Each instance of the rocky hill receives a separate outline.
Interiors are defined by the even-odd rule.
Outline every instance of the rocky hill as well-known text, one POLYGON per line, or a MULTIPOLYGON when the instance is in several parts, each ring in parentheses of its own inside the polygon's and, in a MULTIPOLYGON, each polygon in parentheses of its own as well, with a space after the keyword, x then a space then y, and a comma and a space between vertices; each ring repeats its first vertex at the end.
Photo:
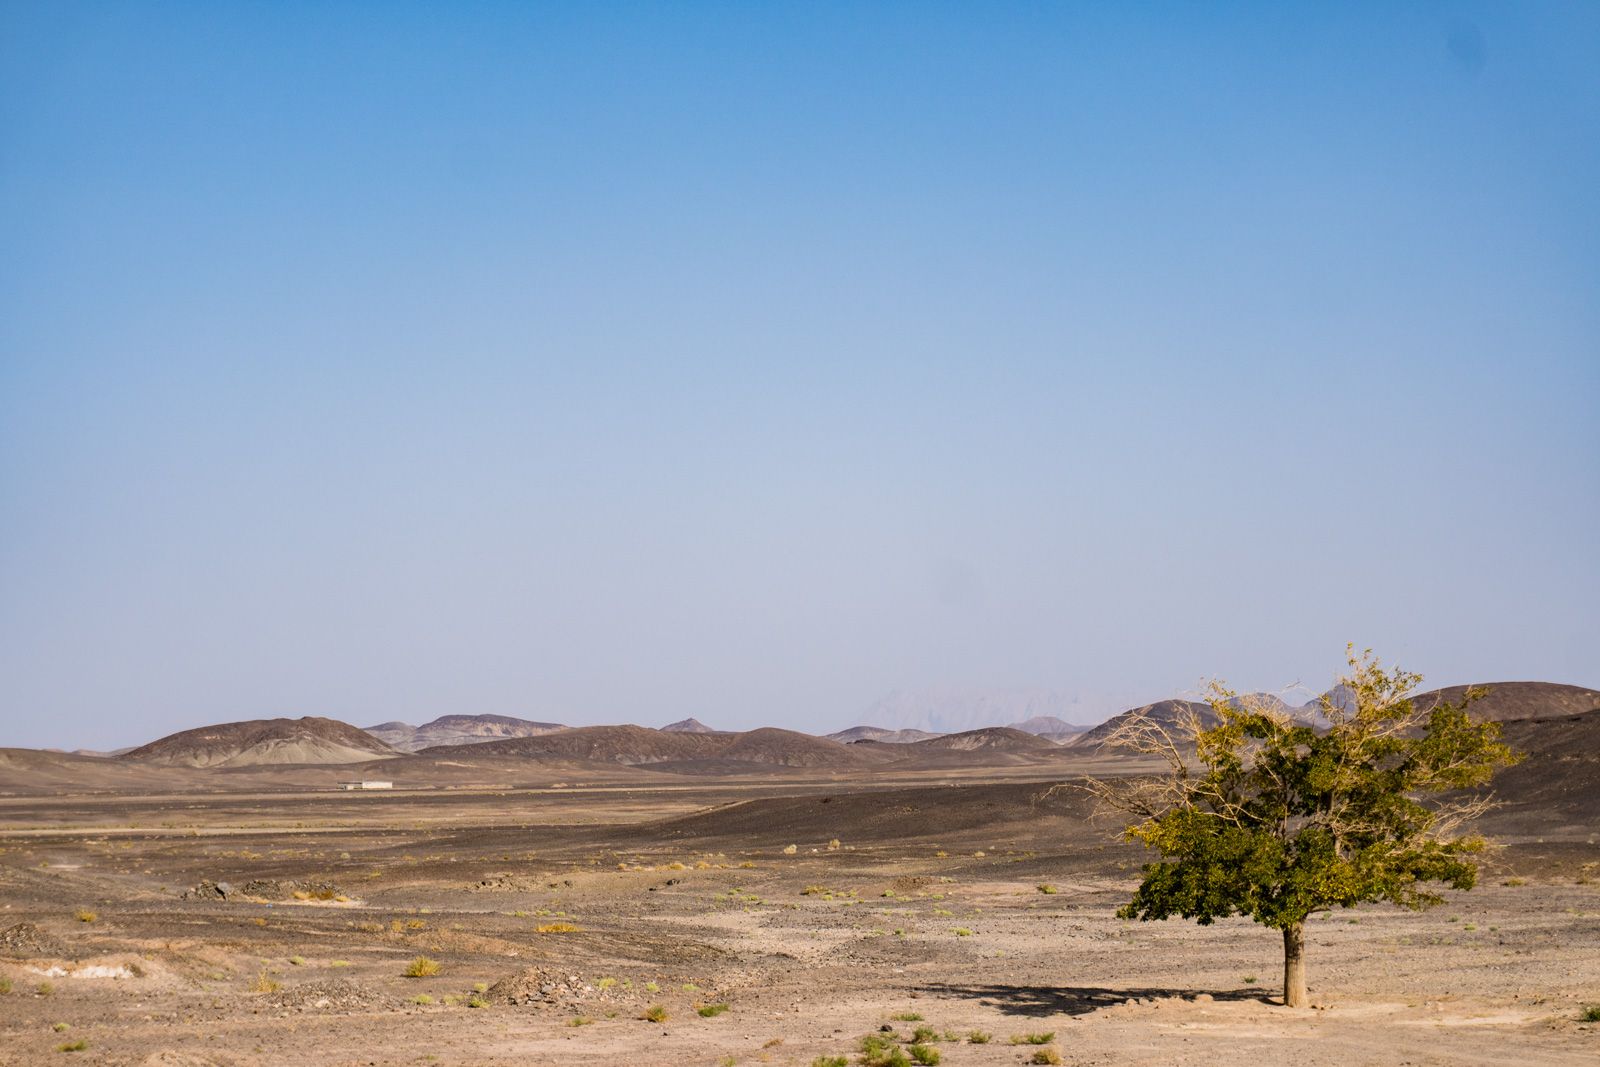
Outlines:
POLYGON ((454 714, 439 717, 421 726, 395 721, 367 727, 365 731, 398 750, 412 752, 435 746, 474 744, 503 738, 535 736, 566 729, 562 724, 532 721, 508 716, 488 714, 469 715, 454 714))
POLYGON ((272 764, 338 764, 363 762, 400 755, 396 749, 361 729, 336 720, 310 716, 297 719, 284 718, 235 722, 182 731, 121 754, 117 759, 130 762, 193 767, 239 767, 272 764))
POLYGON ((959 751, 1052 752, 1058 748, 1055 743, 1030 733, 1008 727, 988 727, 943 736, 913 743, 909 748, 919 752, 940 751, 959 751))
POLYGON ((944 735, 916 729, 901 729, 897 730, 874 726, 860 725, 826 735, 829 739, 848 744, 861 741, 872 741, 896 744, 910 743, 939 737, 944 735))
POLYGON ((661 727, 664 732, 705 734, 719 732, 694 718, 690 717, 661 727))

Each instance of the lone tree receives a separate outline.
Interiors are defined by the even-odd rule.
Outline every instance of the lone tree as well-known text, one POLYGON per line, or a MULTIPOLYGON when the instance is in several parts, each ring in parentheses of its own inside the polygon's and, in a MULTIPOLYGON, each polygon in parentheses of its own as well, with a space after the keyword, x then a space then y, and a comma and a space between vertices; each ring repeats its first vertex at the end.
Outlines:
POLYGON ((1470 690, 1460 702, 1418 707, 1411 696, 1422 677, 1383 666, 1370 652, 1349 648, 1349 672, 1320 703, 1320 723, 1301 722, 1278 708, 1213 684, 1207 706, 1189 706, 1174 717, 1137 716, 1120 726, 1107 743, 1166 759, 1168 773, 1152 778, 1099 780, 1089 787, 1101 800, 1133 820, 1124 832, 1162 855, 1143 869, 1143 882, 1119 916, 1149 920, 1179 916, 1206 924, 1238 913, 1282 932, 1284 947, 1284 1004, 1305 1007, 1304 924, 1313 913, 1379 900, 1418 910, 1442 902, 1430 882, 1465 891, 1474 886, 1484 839, 1466 830, 1491 801, 1486 794, 1439 795, 1480 786, 1517 757, 1500 740, 1500 723, 1471 721, 1466 708, 1487 690, 1470 690))

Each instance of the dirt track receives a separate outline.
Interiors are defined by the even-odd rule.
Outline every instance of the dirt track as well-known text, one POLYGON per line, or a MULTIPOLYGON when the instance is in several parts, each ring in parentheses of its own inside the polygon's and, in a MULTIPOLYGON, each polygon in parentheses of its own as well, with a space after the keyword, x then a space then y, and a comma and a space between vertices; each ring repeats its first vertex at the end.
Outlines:
POLYGON ((946 1065, 1023 1063, 1036 1049, 1008 1039, 1045 1032, 1066 1063, 1592 1063, 1600 1027, 1577 1022, 1580 1005, 1600 1000, 1600 850, 1581 836, 1513 841, 1479 889, 1423 915, 1371 907, 1316 922, 1310 956, 1314 1012, 1288 1012, 1270 1003, 1278 982, 1278 939, 1252 924, 1129 924, 1114 918, 1141 858, 1088 819, 1080 796, 1028 781, 948 786, 888 782, 871 793, 796 779, 747 788, 725 783, 651 790, 436 793, 414 797, 222 796, 153 801, 7 800, 0 822, 32 833, 0 833, 0 928, 32 924, 0 947, 0 971, 13 986, 0 1000, 0 1064, 70 1062, 58 1046, 87 1040, 81 1060, 112 1064, 719 1064, 809 1064, 820 1055, 851 1055, 861 1036, 887 1025, 903 1036, 929 1026, 946 1065), (274 899, 180 897, 203 879, 271 886, 274 899), (512 1004, 488 988, 529 968, 532 1003, 512 1004), (348 900, 293 899, 294 884, 334 884, 348 900), (438 975, 405 979, 401 971, 419 954, 440 962, 438 975), (661 1025, 638 1018, 653 1003, 668 1013, 661 1025), (721 1004, 728 1011, 702 1018, 695 1007, 721 1004))

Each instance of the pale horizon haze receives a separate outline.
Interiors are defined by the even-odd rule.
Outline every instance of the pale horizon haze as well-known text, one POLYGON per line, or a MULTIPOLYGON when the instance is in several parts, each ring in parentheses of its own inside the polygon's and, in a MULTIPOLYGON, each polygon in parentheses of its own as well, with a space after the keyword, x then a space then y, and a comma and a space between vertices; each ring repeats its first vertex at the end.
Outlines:
POLYGON ((1222 678, 1241 690, 1327 687, 1352 641, 1443 685, 1503 679, 1600 684, 1600 4, 240 4, 2 2, 0 22, 0 746, 123 747, 196 725, 250 718, 322 714, 359 725, 483 712, 570 723, 774 725, 821 733, 861 722, 893 694, 1041 694, 1091 721, 1222 678))

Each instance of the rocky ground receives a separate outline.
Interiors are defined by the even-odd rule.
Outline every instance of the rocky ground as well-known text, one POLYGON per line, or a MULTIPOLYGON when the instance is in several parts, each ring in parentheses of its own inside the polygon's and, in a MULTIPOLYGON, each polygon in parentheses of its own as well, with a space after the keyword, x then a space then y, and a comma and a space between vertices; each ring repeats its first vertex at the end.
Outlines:
POLYGON ((839 1055, 856 1064, 864 1035, 923 1045, 950 1066, 1054 1061, 1073 1064, 1588 1064, 1600 1057, 1600 1024, 1581 1021, 1584 1006, 1600 1002, 1600 849, 1584 835, 1514 837, 1477 889, 1424 914, 1369 907, 1316 920, 1309 942, 1313 1011, 1277 1007, 1280 940, 1248 922, 1143 924, 1116 919, 1141 857, 1093 819, 1078 794, 1036 782, 954 785, 898 782, 887 791, 794 781, 759 789, 711 784, 696 789, 441 792, 380 798, 316 795, 11 799, 0 805, 0 1007, 0 1065, 82 1061, 107 1064, 809 1064, 839 1055))

